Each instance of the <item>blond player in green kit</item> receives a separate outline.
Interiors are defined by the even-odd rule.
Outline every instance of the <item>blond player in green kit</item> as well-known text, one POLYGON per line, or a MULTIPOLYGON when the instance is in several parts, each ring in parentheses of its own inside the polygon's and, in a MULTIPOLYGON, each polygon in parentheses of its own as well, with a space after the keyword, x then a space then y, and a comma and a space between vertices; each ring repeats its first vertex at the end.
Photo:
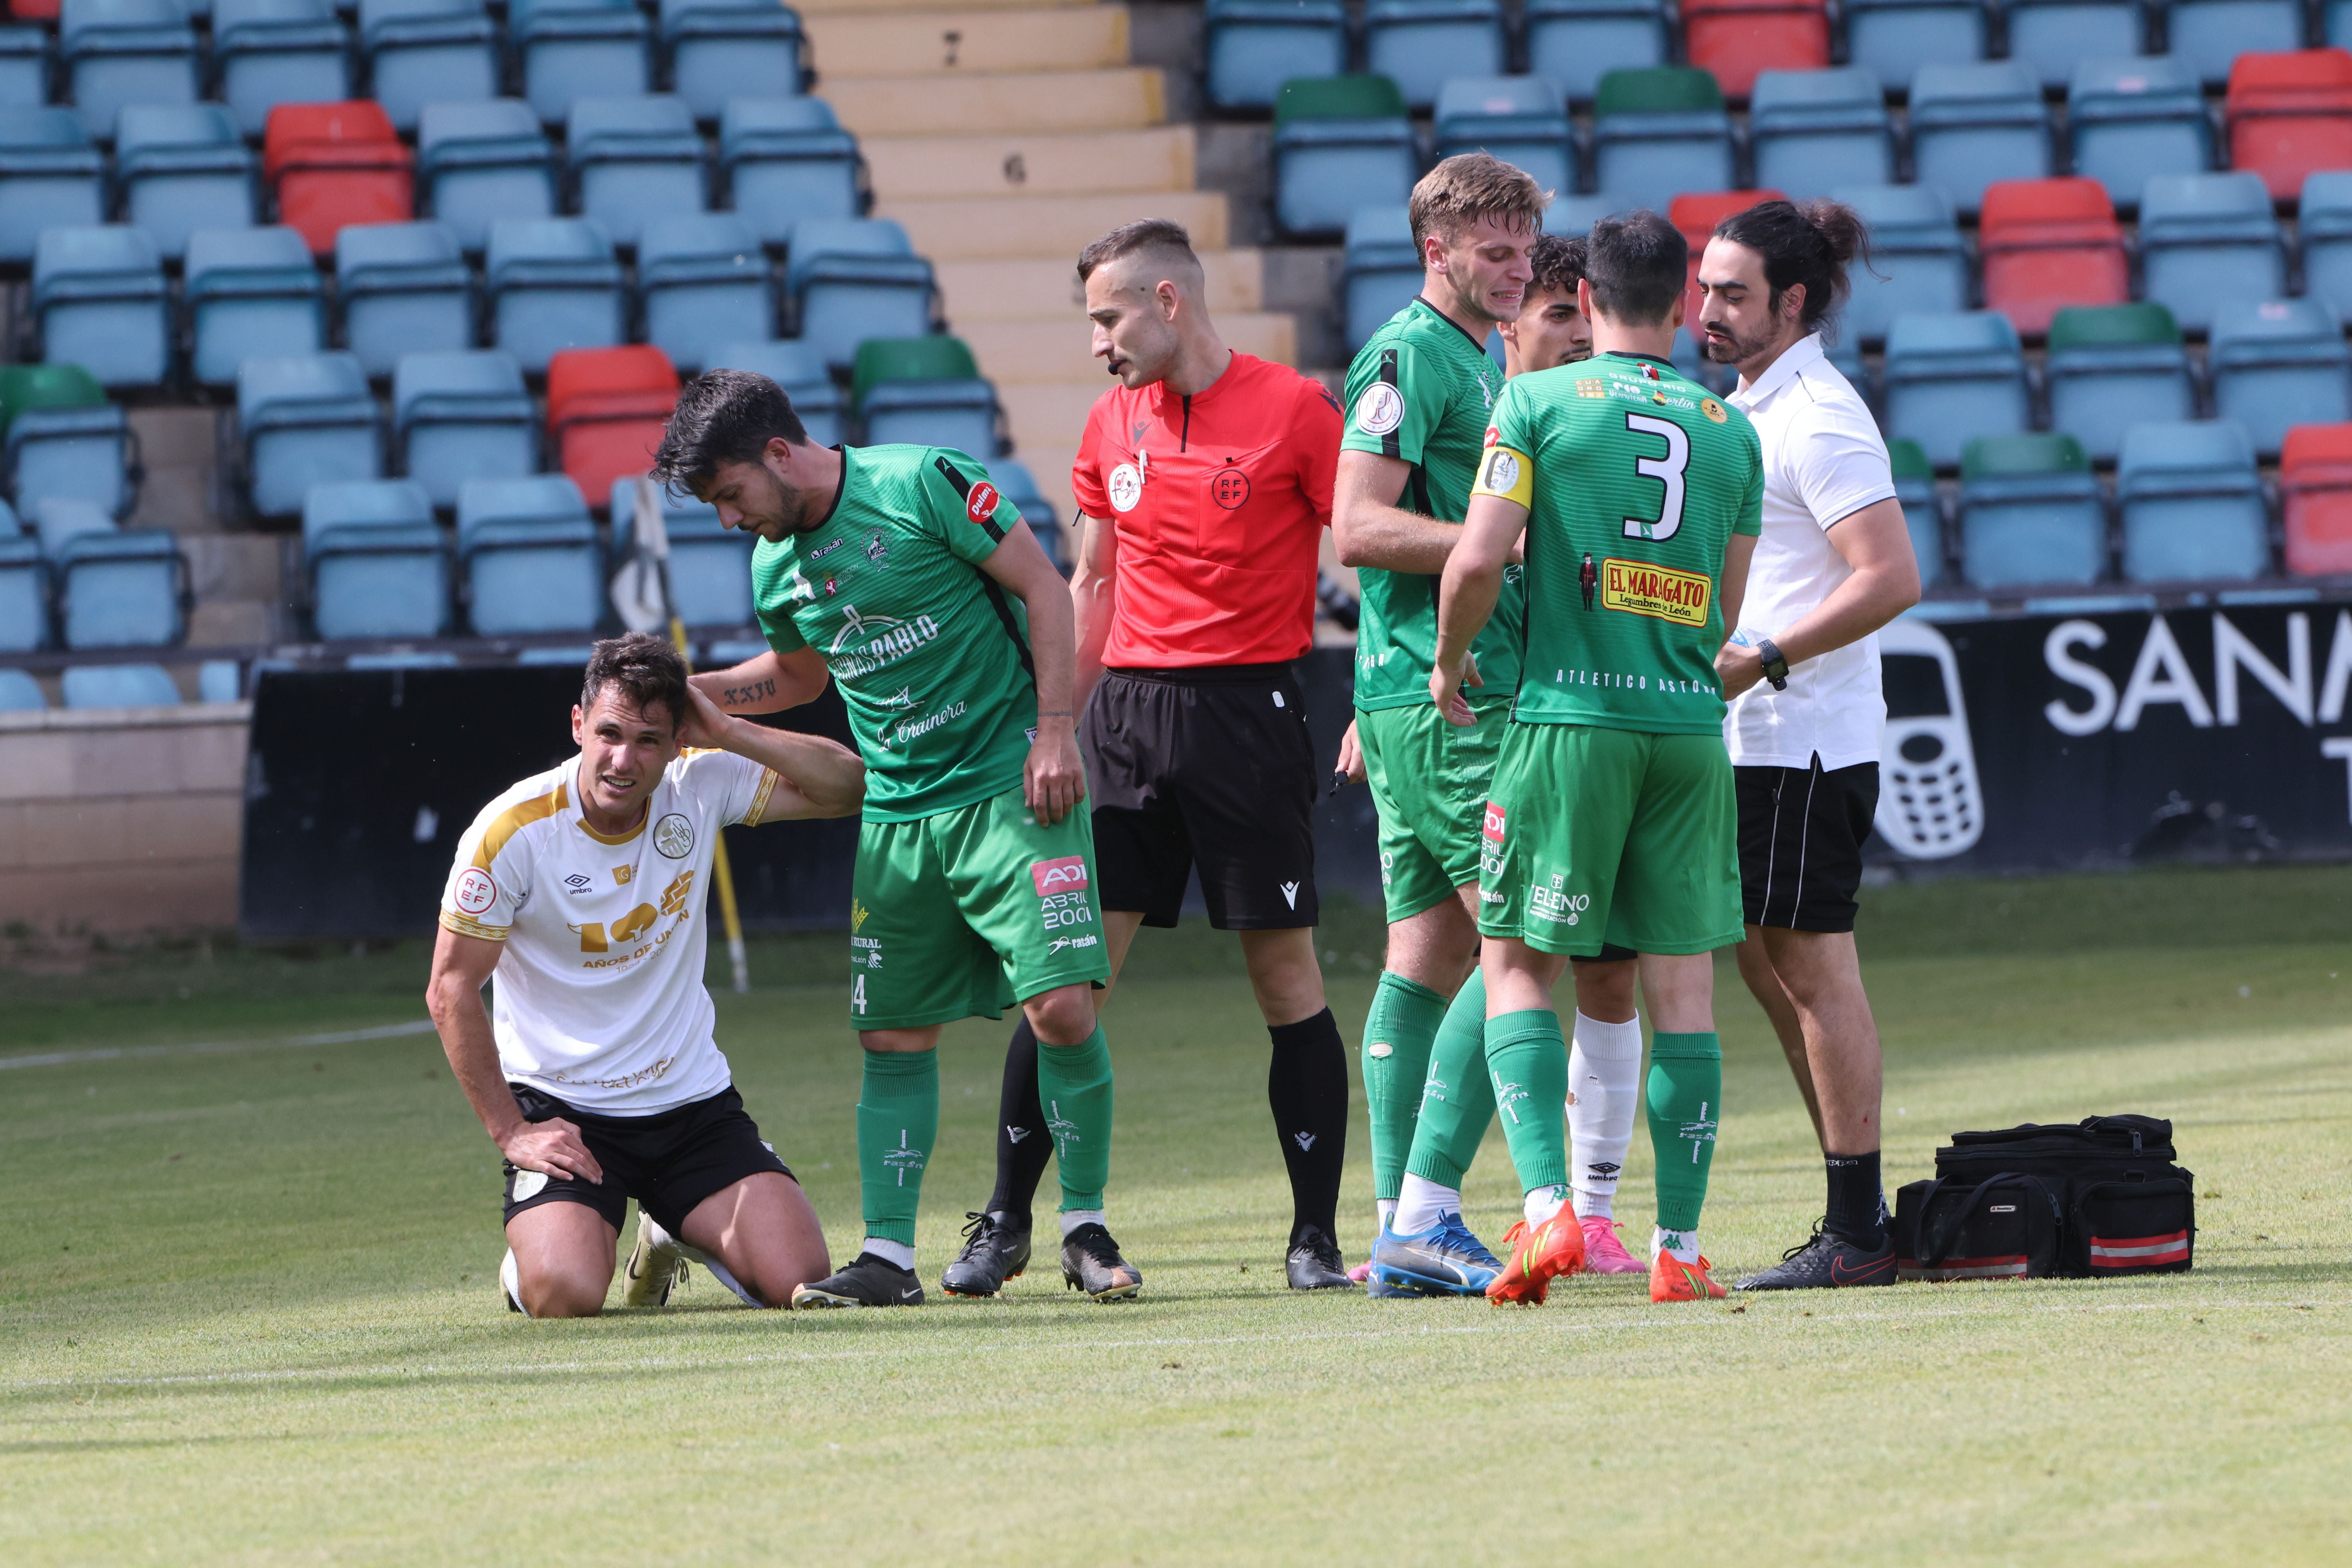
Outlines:
POLYGON ((1761 518, 1760 443, 1748 420, 1673 371, 1666 359, 1681 318, 1688 246, 1663 217, 1640 212, 1605 219, 1592 228, 1579 300, 1594 330, 1592 360, 1514 379, 1504 389, 1461 536, 1444 571, 1431 698, 1458 725, 1474 719, 1463 690, 1481 681, 1470 649, 1492 612, 1512 552, 1525 535, 1527 629, 1517 693, 1483 823, 1479 921, 1487 987, 1486 1063, 1527 1204, 1488 1299, 1532 1304, 1583 1258, 1582 1233, 1570 1208, 1563 1104, 1569 1057, 1550 993, 1568 960, 1613 944, 1638 951, 1654 1030, 1646 1107, 1658 1167, 1652 1300, 1719 1298, 1696 1239, 1720 1105, 1721 1061, 1712 1015, 1712 951, 1742 936, 1734 798, 1714 660, 1734 620, 1761 518))

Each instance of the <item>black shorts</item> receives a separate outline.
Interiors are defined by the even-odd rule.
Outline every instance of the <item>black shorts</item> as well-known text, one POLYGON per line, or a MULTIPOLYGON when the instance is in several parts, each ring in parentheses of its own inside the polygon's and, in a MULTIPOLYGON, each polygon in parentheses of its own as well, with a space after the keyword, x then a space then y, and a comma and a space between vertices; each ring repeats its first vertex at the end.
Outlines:
POLYGON ((1812 931, 1844 932, 1853 931, 1863 868, 1862 848, 1870 835, 1879 792, 1879 763, 1873 762, 1824 771, 1816 755, 1811 767, 1737 766, 1734 773, 1746 924, 1812 931))
POLYGON ((1088 702, 1080 735, 1086 752, 1101 908, 1107 911, 1139 911, 1148 926, 1177 924, 1189 875, 1197 867, 1212 925, 1225 930, 1307 928, 1318 923, 1312 814, 1320 785, 1299 682, 1289 664, 1171 670, 1107 670, 1088 702))
POLYGON ((1599 952, 1591 956, 1570 955, 1571 963, 1614 963, 1634 959, 1639 955, 1635 950, 1604 942, 1599 952))
POLYGON ((704 1200, 750 1175, 772 1171, 792 1177, 791 1171, 764 1142, 732 1086, 706 1099, 642 1117, 593 1115, 529 1086, 509 1084, 527 1122, 561 1118, 572 1122, 604 1174, 601 1184, 521 1171, 510 1163, 505 1163, 505 1221, 528 1209, 556 1201, 581 1203, 597 1211, 617 1231, 621 1229, 630 1196, 665 1229, 677 1236, 687 1215, 704 1200))

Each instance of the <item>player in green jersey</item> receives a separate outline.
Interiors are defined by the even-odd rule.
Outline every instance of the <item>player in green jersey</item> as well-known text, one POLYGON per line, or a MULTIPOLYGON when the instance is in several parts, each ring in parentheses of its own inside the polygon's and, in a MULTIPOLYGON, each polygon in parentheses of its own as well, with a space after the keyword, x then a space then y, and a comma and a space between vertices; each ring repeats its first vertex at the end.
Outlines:
POLYGON ((1647 1097, 1660 1208, 1651 1288, 1654 1301, 1719 1296, 1695 1236, 1720 1109, 1720 1053, 1712 1018, 1712 952, 1742 935, 1733 796, 1714 660, 1736 616, 1761 516, 1760 443, 1748 420, 1673 371, 1666 359, 1681 318, 1688 246, 1663 217, 1638 211, 1594 226, 1580 296, 1594 331, 1594 359, 1513 380, 1502 395, 1461 539, 1444 571, 1431 697, 1457 725, 1475 721, 1463 690, 1478 685, 1472 642, 1489 618, 1511 552, 1526 536, 1527 634, 1517 696, 1484 821, 1479 921, 1488 991, 1486 1059, 1527 1206, 1490 1300, 1535 1302, 1583 1253, 1568 1200, 1566 1147, 1559 1116, 1569 1061, 1550 994, 1567 958, 1613 943, 1638 951, 1655 1030, 1647 1097))
POLYGON ((853 876, 851 1012, 865 1052, 857 1124, 866 1238, 851 1265, 794 1293, 795 1307, 919 1304, 922 1294, 912 1268, 918 1199, 940 1120, 937 1040, 941 1024, 1020 1001, 1040 1041, 1038 1077, 1062 1180, 1065 1279, 1100 1300, 1133 1297, 1141 1278, 1119 1255, 1102 1215, 1112 1123, 1112 1068, 1092 994, 1109 976, 1094 888, 1092 840, 1071 704, 1075 647, 1067 589, 1017 513, 969 457, 925 447, 815 447, 775 383, 748 372, 713 371, 686 388, 656 458, 656 477, 716 505, 723 524, 759 535, 752 563, 755 609, 772 652, 696 681, 726 710, 756 713, 794 705, 837 680, 869 779, 853 876))

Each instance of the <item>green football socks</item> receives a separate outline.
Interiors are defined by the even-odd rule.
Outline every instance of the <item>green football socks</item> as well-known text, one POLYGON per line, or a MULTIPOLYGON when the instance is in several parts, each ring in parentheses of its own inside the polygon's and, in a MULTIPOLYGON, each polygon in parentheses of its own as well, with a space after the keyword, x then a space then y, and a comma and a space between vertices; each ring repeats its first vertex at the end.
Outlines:
POLYGON ((1568 1149, 1564 1117, 1568 1074, 1568 1048, 1557 1015, 1547 1008, 1505 1014, 1488 1021, 1486 1031, 1486 1056, 1496 1107, 1523 1191, 1565 1186, 1568 1180, 1568 1149))
POLYGON ((1064 1212, 1102 1210, 1108 1173, 1113 1117, 1113 1072, 1105 1035, 1099 1025, 1085 1041, 1068 1047, 1038 1042, 1038 1092, 1055 1149, 1064 1212))
POLYGON ((1406 1169, 1412 1174, 1445 1189, 1458 1189, 1494 1118, 1496 1103, 1486 1064, 1486 996, 1482 970, 1474 970, 1447 1009, 1433 1045, 1406 1169))
POLYGON ((866 1051, 856 1124, 866 1236, 912 1247, 923 1172, 936 1141, 940 1112, 940 1080, 936 1048, 917 1052, 866 1051))
POLYGON ((1370 1117, 1375 1200, 1394 1201, 1412 1147, 1423 1089, 1436 1034, 1448 1011, 1445 999, 1429 987, 1385 970, 1380 977, 1364 1027, 1361 1065, 1370 1117))
POLYGON ((1646 1091, 1647 1121, 1656 1164, 1657 1226, 1668 1232, 1696 1232, 1704 1205, 1720 1110, 1722 1062, 1718 1034, 1658 1032, 1654 1034, 1646 1091))

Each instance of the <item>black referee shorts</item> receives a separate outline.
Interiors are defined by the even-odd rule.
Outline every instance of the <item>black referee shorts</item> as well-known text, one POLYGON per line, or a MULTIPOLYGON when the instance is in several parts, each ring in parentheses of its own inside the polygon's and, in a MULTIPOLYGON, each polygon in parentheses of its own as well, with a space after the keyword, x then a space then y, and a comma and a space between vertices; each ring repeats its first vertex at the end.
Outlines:
POLYGON ((1156 670, 1107 669, 1088 703, 1079 734, 1087 755, 1100 907, 1107 911, 1140 911, 1147 925, 1172 928, 1178 921, 1190 873, 1197 867, 1212 925, 1222 930, 1295 929, 1318 924, 1312 815, 1320 783, 1305 714, 1303 691, 1291 665, 1282 664, 1156 670))
POLYGON ((1745 922, 1751 925, 1823 932, 1853 931, 1863 868, 1862 849, 1871 832, 1879 792, 1879 764, 1874 762, 1825 771, 1816 754, 1810 767, 1738 766, 1734 769, 1745 922))

